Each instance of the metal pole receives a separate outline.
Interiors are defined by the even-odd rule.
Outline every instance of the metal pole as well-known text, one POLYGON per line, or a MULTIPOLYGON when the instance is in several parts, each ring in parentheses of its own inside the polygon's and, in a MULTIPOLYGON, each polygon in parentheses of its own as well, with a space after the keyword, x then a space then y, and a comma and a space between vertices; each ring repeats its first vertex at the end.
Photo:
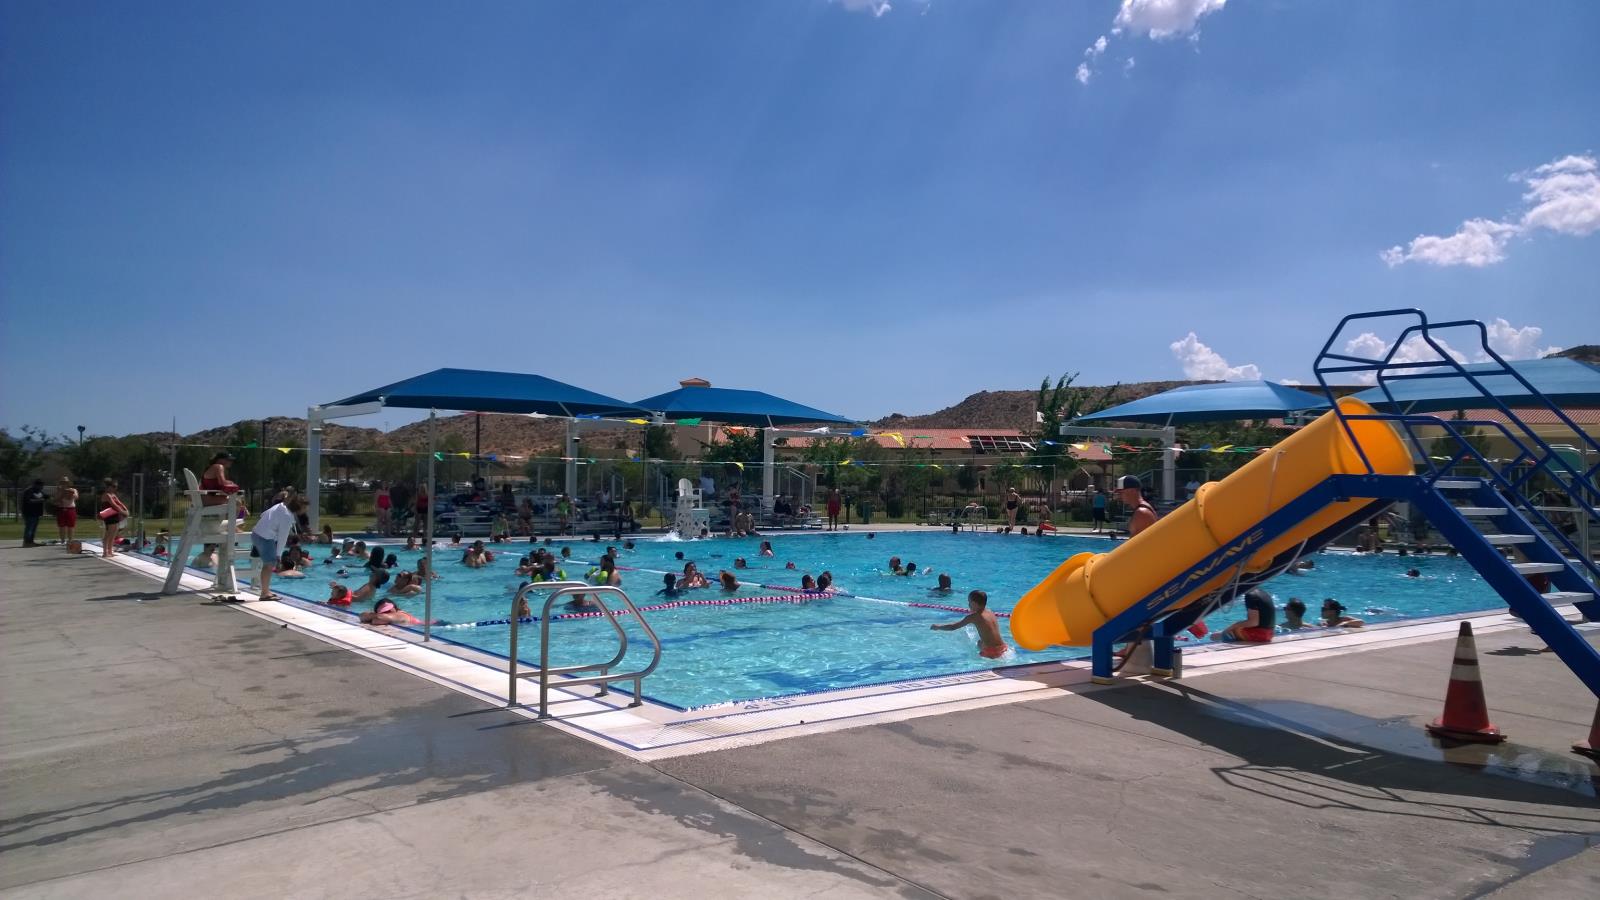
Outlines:
POLYGON ((566 424, 565 456, 565 485, 564 492, 570 497, 577 494, 577 453, 579 442, 579 428, 577 420, 569 419, 566 424))
POLYGON ((170 451, 170 460, 168 474, 168 490, 167 525, 166 530, 171 533, 173 526, 173 507, 175 503, 175 487, 176 483, 175 474, 177 463, 177 455, 178 449, 176 439, 176 431, 174 426, 174 441, 170 451))
POLYGON ((435 575, 435 568, 433 548, 434 540, 434 516, 436 507, 435 446, 437 410, 430 410, 428 434, 429 440, 427 464, 428 468, 428 505, 424 527, 426 538, 425 556, 427 561, 428 578, 424 580, 425 596, 424 641, 431 641, 432 601, 432 585, 435 575))
POLYGON ((307 427, 306 494, 310 528, 313 534, 320 534, 320 466, 322 423, 319 414, 320 407, 313 406, 308 408, 306 420, 307 427))

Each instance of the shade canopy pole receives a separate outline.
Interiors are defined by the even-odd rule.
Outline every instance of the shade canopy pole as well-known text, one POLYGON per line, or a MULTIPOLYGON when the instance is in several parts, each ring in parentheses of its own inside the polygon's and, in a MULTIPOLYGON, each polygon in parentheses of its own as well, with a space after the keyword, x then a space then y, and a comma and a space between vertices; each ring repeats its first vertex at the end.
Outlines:
POLYGON ((431 641, 432 605, 432 586, 435 576, 434 549, 434 514, 437 506, 436 489, 436 430, 437 410, 430 410, 428 433, 429 438, 428 465, 428 502, 424 527, 426 540, 425 555, 427 562, 428 575, 424 580, 425 597, 424 640, 431 641))

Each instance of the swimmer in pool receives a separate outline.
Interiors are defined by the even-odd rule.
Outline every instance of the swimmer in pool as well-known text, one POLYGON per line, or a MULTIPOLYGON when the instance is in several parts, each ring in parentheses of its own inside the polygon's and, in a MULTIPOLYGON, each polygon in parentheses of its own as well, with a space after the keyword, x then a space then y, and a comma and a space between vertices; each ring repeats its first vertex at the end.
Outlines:
POLYGON ((816 580, 816 589, 824 592, 833 590, 833 577, 830 571, 825 571, 818 576, 816 580))
POLYGON ((917 571, 917 564, 914 562, 909 562, 904 569, 897 574, 908 577, 915 576, 917 571))
POLYGON ((903 574, 903 567, 900 557, 896 556, 892 556, 888 562, 888 569, 890 574, 897 575, 903 574))
POLYGON ((669 596, 676 596, 680 593, 677 588, 677 576, 673 573, 668 572, 663 575, 663 588, 657 592, 658 595, 669 596))
POLYGON ((738 591, 739 584, 736 576, 730 571, 726 570, 722 570, 719 575, 719 580, 722 590, 726 592, 738 591))
POLYGON ((798 568, 793 561, 788 561, 785 565, 785 570, 794 570, 798 568))
POLYGON ((801 590, 805 592, 817 591, 817 582, 811 575, 807 574, 802 577, 801 584, 801 590))
POLYGON ((1307 626, 1303 619, 1307 609, 1306 604, 1298 598, 1291 598, 1284 608, 1284 628, 1293 631, 1303 630, 1307 626))
POLYGON ((1405 573, 1407 578, 1420 578, 1421 574, 1418 569, 1412 568, 1405 573))
POLYGON ((769 540, 762 540, 760 547, 759 556, 764 557, 774 557, 774 553, 772 545, 769 540))
POLYGON ((685 564, 682 577, 679 581, 679 589, 685 589, 703 588, 709 586, 707 579, 697 568, 696 564, 692 561, 685 564))
POLYGON ((422 624, 421 620, 399 608, 393 601, 386 598, 378 600, 372 611, 361 613, 359 618, 363 624, 374 625, 411 625, 422 624))
POLYGON ((735 568, 740 569, 747 568, 747 561, 742 557, 736 557, 733 564, 735 568))
POLYGON ((937 587, 931 588, 929 592, 933 594, 950 594, 953 590, 953 586, 951 576, 946 573, 941 573, 938 577, 938 582, 937 587))
POLYGON ((1364 626, 1363 620, 1344 615, 1346 607, 1333 598, 1326 598, 1323 603, 1321 610, 1322 624, 1327 627, 1336 627, 1355 628, 1364 626))
POLYGON ((1010 649, 1002 638, 998 624, 998 619, 987 607, 988 598, 984 591, 974 590, 968 596, 969 615, 954 623, 930 625, 930 630, 945 631, 956 631, 968 625, 975 626, 979 636, 979 655, 986 659, 998 659, 1005 655, 1010 649))

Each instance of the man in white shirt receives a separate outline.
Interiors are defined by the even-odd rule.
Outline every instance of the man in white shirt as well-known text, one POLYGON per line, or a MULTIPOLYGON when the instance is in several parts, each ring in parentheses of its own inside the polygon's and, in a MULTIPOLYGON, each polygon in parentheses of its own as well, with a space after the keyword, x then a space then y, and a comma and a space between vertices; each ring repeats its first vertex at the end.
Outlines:
POLYGON ((302 503, 298 497, 293 497, 269 507, 260 517, 252 532, 253 555, 260 557, 261 569, 259 580, 259 595, 261 600, 273 600, 277 598, 270 593, 271 576, 282 553, 287 546, 288 538, 295 526, 302 503))

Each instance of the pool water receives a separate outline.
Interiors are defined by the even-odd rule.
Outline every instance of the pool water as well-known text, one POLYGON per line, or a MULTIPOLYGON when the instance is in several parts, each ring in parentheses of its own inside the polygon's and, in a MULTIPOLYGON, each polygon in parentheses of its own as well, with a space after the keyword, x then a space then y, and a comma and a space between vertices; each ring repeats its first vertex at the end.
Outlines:
MULTIPOLYGON (((1103 539, 939 532, 775 534, 773 559, 758 557, 761 538, 685 542, 642 538, 631 551, 617 544, 624 588, 639 607, 671 601, 787 595, 803 575, 832 571, 840 596, 803 602, 688 606, 645 613, 663 646, 662 665, 643 683, 646 696, 671 706, 689 708, 982 670, 992 667, 1085 657, 1088 648, 1055 648, 1039 653, 1020 651, 993 663, 977 656, 975 631, 933 632, 929 625, 957 620, 961 613, 905 605, 926 603, 964 607, 968 590, 984 589, 995 612, 1010 611, 1017 599, 1063 560, 1079 551, 1105 552, 1114 546, 1103 539), (733 570, 743 583, 736 593, 715 587, 657 597, 663 571, 682 571, 681 553, 714 582, 721 569, 733 570), (909 578, 887 574, 889 557, 917 563, 918 575, 909 578), (934 593, 938 573, 951 574, 954 592, 934 593), (734 569, 733 560, 743 556, 749 568, 734 569)), ((1302 576, 1281 576, 1267 585, 1281 606, 1292 597, 1302 598, 1314 618, 1323 598, 1336 597, 1351 614, 1373 623, 1497 608, 1502 602, 1463 560, 1441 556, 1365 556, 1331 552, 1316 555, 1314 569, 1302 576), (1421 578, 1406 577, 1407 568, 1420 569, 1421 578)), ((477 570, 459 564, 459 548, 437 547, 433 605, 434 637, 503 655, 509 650, 509 604, 521 580, 514 572, 528 543, 494 545, 496 560, 477 570)), ((604 662, 616 652, 616 633, 602 617, 552 620, 551 663, 559 665, 604 662)), ((321 563, 326 548, 312 548, 319 563, 305 579, 275 579, 274 588, 302 600, 325 601, 330 578, 355 588, 365 580, 358 561, 340 578, 336 567, 321 563)), ((573 560, 563 565, 568 577, 581 579, 608 544, 556 543, 571 548, 573 560)), ((645 665, 650 646, 633 616, 622 616, 631 640, 625 668, 645 665)), ((520 624, 519 658, 537 663, 539 624, 520 624)), ((1215 631, 1243 617, 1242 603, 1210 615, 1206 623, 1215 631)), ((421 552, 385 547, 398 556, 401 569, 413 569, 421 552)), ((423 597, 399 598, 402 608, 422 616, 423 597)), ((535 592, 529 599, 537 615, 544 598, 535 592)))

